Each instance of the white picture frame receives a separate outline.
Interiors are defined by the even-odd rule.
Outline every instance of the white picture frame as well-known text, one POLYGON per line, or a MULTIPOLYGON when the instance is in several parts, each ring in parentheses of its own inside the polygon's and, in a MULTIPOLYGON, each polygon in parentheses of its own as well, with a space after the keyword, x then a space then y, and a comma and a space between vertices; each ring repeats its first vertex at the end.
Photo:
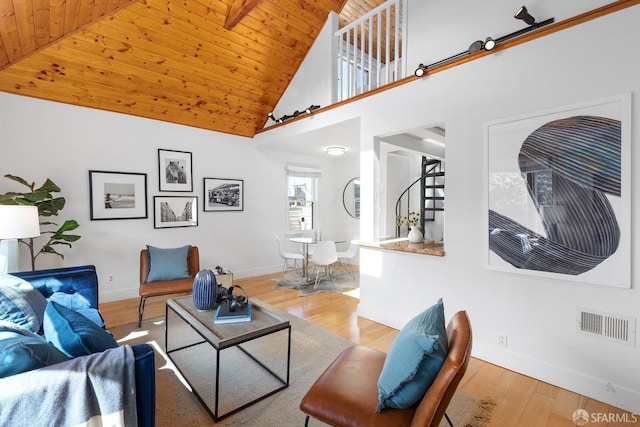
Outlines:
POLYGON ((487 227, 483 229, 485 267, 492 270, 622 288, 631 288, 631 183, 630 174, 631 116, 631 93, 611 97, 524 114, 485 123, 483 127, 484 183, 483 210, 487 227))
POLYGON ((191 227, 198 225, 198 199, 194 196, 154 196, 154 228, 158 229, 162 228, 191 227))

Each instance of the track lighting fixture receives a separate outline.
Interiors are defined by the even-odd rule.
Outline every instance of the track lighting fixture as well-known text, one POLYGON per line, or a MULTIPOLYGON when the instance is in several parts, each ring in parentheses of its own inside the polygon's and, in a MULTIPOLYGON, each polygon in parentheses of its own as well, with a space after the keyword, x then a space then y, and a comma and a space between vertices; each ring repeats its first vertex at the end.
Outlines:
POLYGON ((273 112, 268 113, 268 118, 270 118, 277 123, 283 123, 285 120, 297 117, 302 114, 305 113, 310 115, 313 111, 320 108, 320 105, 312 105, 303 110, 302 112, 298 110, 294 111, 291 115, 284 115, 279 118, 276 119, 273 113, 273 112))
POLYGON ((514 38, 532 31, 554 22, 554 18, 550 18, 542 22, 536 23, 535 18, 530 15, 526 7, 522 6, 516 13, 514 17, 522 20, 530 26, 525 28, 495 39, 491 37, 487 37, 484 42, 480 40, 475 41, 469 46, 468 50, 428 65, 420 64, 414 73, 416 77, 423 77, 428 69, 453 61, 471 53, 475 53, 483 49, 486 51, 491 51, 498 45, 510 39, 514 38))
POLYGON ((483 42, 483 47, 486 51, 490 51, 496 46, 496 42, 493 38, 489 37, 488 36, 485 40, 484 44, 483 42))
POLYGON ((514 18, 518 19, 523 20, 526 24, 531 25, 535 24, 535 18, 530 14, 529 13, 526 7, 527 6, 523 6, 515 13, 514 18))
POLYGON ((472 43, 469 48, 469 53, 474 53, 479 51, 482 49, 488 51, 492 50, 495 46, 496 45, 495 40, 490 37, 487 37, 484 42, 480 40, 478 40, 472 43))
POLYGON ((426 72, 427 68, 428 67, 421 63, 415 71, 414 73, 416 77, 422 77, 426 72))

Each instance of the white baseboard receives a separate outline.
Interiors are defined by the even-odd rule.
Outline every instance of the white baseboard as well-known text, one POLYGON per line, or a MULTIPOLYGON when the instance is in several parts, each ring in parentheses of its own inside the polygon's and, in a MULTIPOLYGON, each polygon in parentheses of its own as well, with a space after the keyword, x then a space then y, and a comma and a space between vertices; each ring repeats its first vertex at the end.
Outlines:
MULTIPOLYGON (((607 382, 587 375, 558 366, 498 347, 494 345, 474 340, 472 352, 473 357, 477 358, 553 385, 611 405, 629 412, 626 416, 626 422, 640 421, 640 398, 640 392, 617 384, 611 384, 607 388, 607 382)), ((383 311, 360 303, 357 310, 358 315, 396 329, 401 329, 407 320, 387 311, 383 311)), ((602 418, 610 415, 602 413, 602 418)), ((601 414, 591 414, 595 417, 601 414)))
MULTIPOLYGON (((634 414, 640 414, 640 392, 621 385, 608 383, 604 380, 590 376, 559 366, 550 364, 544 361, 532 358, 525 355, 500 348, 495 345, 482 342, 474 341, 472 355, 477 358, 553 385, 561 388, 566 389, 630 412, 629 417, 634 414)), ((637 420, 640 421, 640 416, 636 415, 637 420)))
POLYGON ((357 313, 358 315, 372 320, 376 322, 400 330, 406 323, 406 319, 400 317, 391 312, 387 311, 383 311, 375 307, 369 306, 359 303, 357 309, 357 313))
POLYGON ((134 298, 139 298, 139 287, 122 289, 110 291, 100 291, 99 296, 99 304, 110 302, 134 298))

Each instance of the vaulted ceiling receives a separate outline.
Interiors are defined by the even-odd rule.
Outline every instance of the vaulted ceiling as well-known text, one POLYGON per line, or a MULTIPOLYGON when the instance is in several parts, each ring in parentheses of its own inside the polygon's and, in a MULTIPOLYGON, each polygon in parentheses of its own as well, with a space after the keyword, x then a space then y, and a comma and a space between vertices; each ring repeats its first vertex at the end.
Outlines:
POLYGON ((382 0, 52 0, 0 0, 0 91, 149 118, 232 134, 251 137, 264 126, 268 114, 277 104, 324 24, 330 11, 342 12, 340 23, 345 23, 380 4, 382 0))

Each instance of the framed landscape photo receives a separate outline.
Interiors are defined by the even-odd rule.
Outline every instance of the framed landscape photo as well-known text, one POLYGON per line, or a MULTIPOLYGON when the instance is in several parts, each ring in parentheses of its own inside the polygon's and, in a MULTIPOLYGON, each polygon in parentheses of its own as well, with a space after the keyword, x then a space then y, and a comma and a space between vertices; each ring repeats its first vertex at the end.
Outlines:
POLYGON ((214 211, 243 211, 243 203, 244 181, 239 179, 209 178, 204 178, 204 198, 203 211, 207 212, 214 211))
POLYGON ((160 149, 158 149, 159 175, 159 190, 170 192, 189 192, 193 191, 192 174, 192 154, 188 152, 160 149))
POLYGON ((141 173, 135 173, 89 170, 90 202, 90 220, 128 219, 142 219, 148 217, 147 208, 147 174, 141 173))
POLYGON ((154 228, 192 227, 198 225, 197 197, 187 196, 154 196, 154 228))

